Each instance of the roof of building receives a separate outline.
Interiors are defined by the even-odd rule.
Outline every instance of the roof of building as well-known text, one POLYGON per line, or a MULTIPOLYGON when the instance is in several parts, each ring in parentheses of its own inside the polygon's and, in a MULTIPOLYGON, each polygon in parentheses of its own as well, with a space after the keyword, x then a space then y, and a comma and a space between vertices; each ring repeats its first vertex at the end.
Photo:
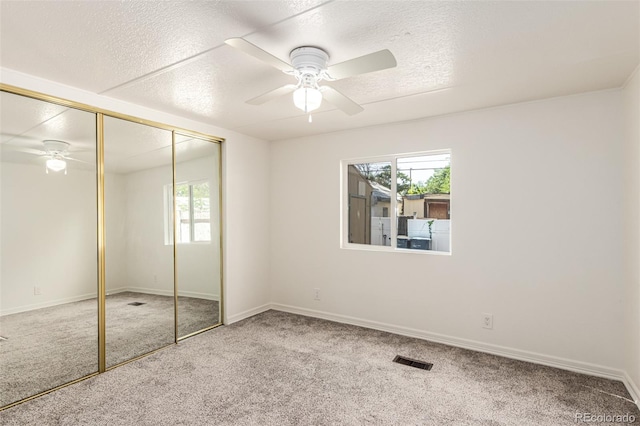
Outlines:
POLYGON ((372 196, 376 201, 383 201, 390 202, 391 196, 391 190, 388 188, 382 185, 377 182, 369 180, 369 182, 373 189, 372 196))
POLYGON ((450 194, 409 194, 404 196, 405 199, 410 200, 428 199, 443 200, 450 200, 450 194))

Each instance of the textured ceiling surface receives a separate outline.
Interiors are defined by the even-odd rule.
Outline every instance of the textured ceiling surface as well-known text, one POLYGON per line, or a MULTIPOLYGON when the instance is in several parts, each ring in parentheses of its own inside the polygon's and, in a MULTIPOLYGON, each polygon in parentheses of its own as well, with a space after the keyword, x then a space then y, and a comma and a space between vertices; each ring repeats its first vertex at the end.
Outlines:
MULTIPOLYGON (((51 157, 45 151, 45 140, 65 141, 68 145, 66 156, 68 169, 95 170, 97 154, 96 125, 96 115, 91 113, 5 92, 0 92, 0 162, 5 163, 21 163, 41 166, 43 171, 46 160, 51 157)), ((172 162, 172 132, 112 117, 104 116, 104 146, 105 172, 124 174, 161 166, 169 166, 172 162)), ((213 143, 176 133, 176 164, 203 157, 216 155, 216 149, 213 143)))
POLYGON ((88 2, 0 1, 0 66, 269 140, 274 140, 443 114, 478 108, 622 86, 640 62, 640 1, 513 1, 509 2, 387 1, 218 1, 125 2, 97 1, 88 2), (398 60, 395 68, 347 78, 331 85, 363 106, 365 111, 351 117, 324 101, 309 124, 304 113, 294 107, 289 95, 260 106, 249 105, 244 101, 296 80, 285 74, 223 43, 226 38, 241 37, 289 63, 289 51, 304 44, 321 47, 330 54, 329 65, 387 48, 398 60))

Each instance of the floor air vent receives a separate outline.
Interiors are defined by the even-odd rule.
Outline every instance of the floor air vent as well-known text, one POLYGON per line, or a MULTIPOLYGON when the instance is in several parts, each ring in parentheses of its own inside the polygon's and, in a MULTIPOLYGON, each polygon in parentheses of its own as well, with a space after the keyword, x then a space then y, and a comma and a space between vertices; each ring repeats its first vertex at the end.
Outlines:
POLYGON ((135 306, 140 306, 146 303, 142 302, 130 302, 132 303, 128 303, 128 305, 135 306))
POLYGON ((401 356, 397 355, 394 359, 393 362, 399 363, 405 365, 426 370, 430 370, 433 366, 433 364, 422 361, 416 360, 401 356))

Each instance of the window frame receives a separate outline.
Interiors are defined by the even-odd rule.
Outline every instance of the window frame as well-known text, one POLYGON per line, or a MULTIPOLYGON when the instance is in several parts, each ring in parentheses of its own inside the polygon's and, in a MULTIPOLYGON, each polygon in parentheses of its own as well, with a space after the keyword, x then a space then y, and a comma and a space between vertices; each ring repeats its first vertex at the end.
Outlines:
POLYGON ((452 149, 440 149, 436 150, 422 151, 376 156, 360 157, 340 160, 340 248, 352 250, 416 254, 448 256, 452 255, 452 243, 450 235, 450 251, 423 250, 397 247, 397 234, 398 230, 397 217, 398 204, 397 197, 397 159, 431 155, 448 154, 450 167, 452 163, 453 156, 452 149), (380 163, 383 162, 391 162, 391 204, 389 210, 389 216, 391 223, 391 245, 387 246, 355 243, 349 242, 349 166, 364 163, 380 163))
MULTIPOLYGON (((187 185, 189 193, 189 242, 178 241, 177 244, 211 244, 212 239, 195 241, 195 228, 194 207, 193 186, 205 183, 210 187, 210 183, 208 179, 198 179, 195 180, 176 182, 175 186, 187 185)), ((173 199, 175 193, 172 183, 164 185, 165 217, 165 236, 164 240, 166 245, 173 245, 174 239, 174 219, 175 213, 173 199)), ((175 222, 176 229, 175 235, 177 236, 180 223, 175 222)), ((211 225, 211 208, 210 210, 209 224, 211 225)))

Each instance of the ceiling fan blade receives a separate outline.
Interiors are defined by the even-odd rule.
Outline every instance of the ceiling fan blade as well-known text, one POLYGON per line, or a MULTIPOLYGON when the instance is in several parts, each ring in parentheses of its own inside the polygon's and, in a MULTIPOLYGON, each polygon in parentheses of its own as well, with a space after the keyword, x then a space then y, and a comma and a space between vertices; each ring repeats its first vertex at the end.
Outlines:
POLYGON ((75 158, 64 156, 62 157, 66 160, 68 160, 78 162, 86 164, 96 164, 87 161, 81 160, 75 158))
POLYGON ((385 49, 380 51, 342 62, 328 67, 327 74, 333 79, 337 80, 353 76, 395 67, 397 64, 396 59, 390 51, 385 49))
POLYGON ((292 71, 292 66, 267 52, 251 43, 241 38, 232 38, 225 40, 226 44, 233 47, 282 71, 287 72, 292 71))
POLYGON ((5 144, 1 144, 3 150, 11 151, 16 152, 20 152, 35 155, 42 156, 47 154, 45 152, 41 150, 24 147, 13 145, 5 144))
POLYGON ((329 86, 321 86, 320 89, 325 100, 330 103, 337 107, 344 112, 349 115, 353 115, 363 111, 364 108, 340 92, 333 88, 329 86))
POLYGON ((287 94, 292 92, 296 89, 297 85, 289 84, 263 94, 259 96, 245 102, 252 105, 260 105, 276 98, 287 94))

